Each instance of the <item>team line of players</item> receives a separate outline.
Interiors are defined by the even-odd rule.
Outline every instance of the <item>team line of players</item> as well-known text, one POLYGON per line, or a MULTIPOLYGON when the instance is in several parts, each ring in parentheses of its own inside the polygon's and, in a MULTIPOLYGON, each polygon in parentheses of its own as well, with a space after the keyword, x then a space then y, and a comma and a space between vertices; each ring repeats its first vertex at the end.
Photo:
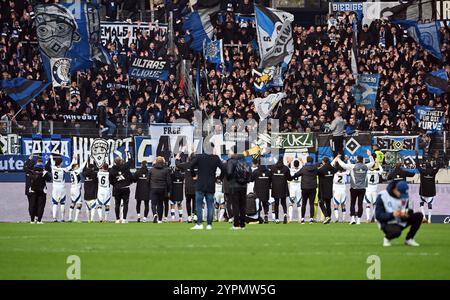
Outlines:
MULTIPOLYGON (((378 193, 378 185, 385 178, 389 180, 403 180, 416 174, 397 166, 389 174, 385 174, 381 165, 376 159, 376 155, 368 153, 371 161, 359 170, 358 164, 344 163, 338 155, 331 163, 327 157, 319 165, 297 159, 288 158, 286 166, 282 160, 271 166, 262 166, 257 160, 253 160, 252 171, 252 182, 248 184, 247 191, 261 201, 265 224, 269 219, 269 208, 272 208, 272 221, 280 223, 279 205, 283 210, 283 223, 293 222, 294 218, 294 209, 297 208, 298 222, 305 222, 306 205, 310 205, 310 222, 314 221, 314 202, 318 197, 320 207, 325 218, 324 222, 328 224, 332 220, 331 205, 333 209, 335 222, 346 221, 347 201, 347 183, 351 183, 350 224, 361 224, 363 200, 365 202, 366 222, 373 221, 374 206, 378 193), (365 182, 359 184, 362 189, 353 188, 363 173, 365 182), (354 208, 358 203, 358 211, 354 208), (314 190, 314 197, 310 194, 314 190)), ((92 164, 87 164, 87 161, 80 165, 73 159, 69 166, 63 168, 61 159, 51 159, 52 193, 52 220, 57 221, 58 206, 60 210, 60 220, 64 222, 66 196, 65 173, 69 173, 71 181, 70 196, 69 221, 78 221, 79 215, 82 205, 82 176, 84 180, 84 196, 89 222, 93 221, 96 210, 100 221, 107 221, 112 194, 112 184, 115 179, 126 176, 126 172, 113 175, 109 166, 105 164, 99 169, 92 164)), ((181 202, 185 199, 192 200, 195 193, 194 187, 196 178, 190 176, 189 163, 177 163, 177 168, 172 168, 171 175, 173 181, 171 194, 171 219, 175 220, 175 208, 178 209, 179 220, 183 221, 183 212, 181 202)), ((420 206, 425 217, 424 206, 428 205, 428 216, 427 221, 431 223, 432 205, 436 193, 435 180, 439 167, 428 162, 421 164, 417 162, 420 178, 420 206)), ((217 221, 232 220, 232 209, 227 200, 227 181, 222 179, 218 171, 215 190, 216 212, 217 221)), ((141 189, 138 185, 148 184, 146 172, 141 169, 133 174, 133 182, 137 182, 136 193, 138 220, 141 221, 140 206, 143 201, 145 205, 143 221, 147 220, 149 210, 148 205, 149 197, 143 193, 149 194, 149 189, 141 189)), ((187 222, 195 220, 195 200, 188 207, 187 222)), ((117 222, 126 223, 122 207, 117 222)), ((155 220, 157 220, 155 205, 151 205, 155 220)), ((165 221, 168 216, 168 205, 165 204, 165 221)))

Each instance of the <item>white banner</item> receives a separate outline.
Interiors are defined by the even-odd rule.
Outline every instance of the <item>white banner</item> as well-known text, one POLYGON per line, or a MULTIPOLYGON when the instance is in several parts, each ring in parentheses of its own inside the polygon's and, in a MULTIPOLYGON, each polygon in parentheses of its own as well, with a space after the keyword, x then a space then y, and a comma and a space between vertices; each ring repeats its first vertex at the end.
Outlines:
POLYGON ((137 23, 117 22, 101 22, 101 41, 104 45, 109 42, 113 42, 117 39, 123 46, 127 38, 128 39, 127 47, 132 43, 137 43, 137 34, 139 30, 144 31, 154 30, 157 29, 159 36, 163 37, 167 34, 168 28, 166 24, 160 24, 157 26, 154 24, 150 25, 149 23, 141 23, 139 26, 137 23))

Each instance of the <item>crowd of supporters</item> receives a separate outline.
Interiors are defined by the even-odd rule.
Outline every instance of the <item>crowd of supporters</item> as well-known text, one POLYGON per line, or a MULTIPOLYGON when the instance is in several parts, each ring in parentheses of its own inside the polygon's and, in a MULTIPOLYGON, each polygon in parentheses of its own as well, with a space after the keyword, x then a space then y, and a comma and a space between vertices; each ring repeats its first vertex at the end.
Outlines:
MULTIPOLYGON (((158 7, 160 12, 174 11, 174 37, 177 48, 175 55, 167 50, 168 35, 156 30, 148 32, 140 31, 137 37, 137 43, 123 44, 111 40, 106 46, 115 64, 74 74, 70 88, 49 88, 17 115, 18 106, 0 91, 0 116, 2 120, 10 120, 17 123, 50 120, 63 121, 63 114, 81 115, 98 114, 98 124, 99 128, 129 126, 132 134, 142 134, 139 124, 154 122, 172 122, 179 117, 192 121, 195 110, 200 110, 206 116, 222 119, 259 119, 253 104, 253 99, 281 89, 273 87, 263 94, 254 91, 252 70, 258 66, 259 58, 255 41, 256 32, 254 23, 235 18, 235 14, 248 14, 253 12, 253 2, 248 0, 225 2, 220 17, 215 20, 215 37, 224 41, 224 64, 218 67, 204 62, 203 57, 189 48, 192 38, 191 34, 182 30, 183 18, 188 11, 187 1, 164 8, 162 3, 158 7), (143 56, 155 59, 160 58, 170 61, 170 75, 167 81, 152 81, 130 78, 127 73, 132 56, 143 56), (198 103, 180 88, 180 79, 177 73, 177 64, 182 59, 190 59, 194 67, 191 71, 195 75, 196 60, 200 59, 202 71, 200 98, 198 103)), ((280 131, 301 132, 306 131, 327 132, 333 117, 333 112, 338 109, 346 122, 346 132, 351 133, 357 130, 368 131, 407 131, 416 130, 414 106, 418 104, 444 108, 447 122, 449 107, 448 94, 438 96, 428 93, 424 80, 426 73, 444 68, 450 75, 450 28, 440 27, 443 59, 440 61, 422 49, 398 26, 382 20, 376 20, 359 28, 358 41, 359 56, 358 67, 360 73, 381 73, 380 86, 375 110, 356 105, 350 89, 355 82, 350 66, 354 13, 343 13, 335 16, 329 15, 327 25, 306 27, 293 24, 293 35, 295 51, 285 75, 283 91, 288 95, 270 117, 280 119, 280 131)), ((32 19, 32 6, 26 1, 0 0, 0 67, 3 79, 22 77, 37 80, 45 80, 32 19)), ((111 3, 120 4, 118 0, 105 4, 108 18, 114 20, 118 15, 111 13, 111 3)))

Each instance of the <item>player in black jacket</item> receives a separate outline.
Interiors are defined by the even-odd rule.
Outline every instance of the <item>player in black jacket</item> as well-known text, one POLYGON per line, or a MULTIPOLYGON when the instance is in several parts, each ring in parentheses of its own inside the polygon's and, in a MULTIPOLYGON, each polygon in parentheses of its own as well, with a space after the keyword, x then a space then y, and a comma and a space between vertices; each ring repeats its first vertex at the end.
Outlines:
POLYGON ((115 205, 116 223, 127 223, 127 216, 129 200, 130 193, 130 189, 129 187, 132 182, 133 177, 130 171, 130 161, 125 163, 121 158, 115 158, 115 165, 111 168, 110 172, 112 180, 113 191, 113 195, 115 199, 115 205), (122 220, 120 217, 121 204, 122 206, 122 220))
POLYGON ((30 193, 31 197, 30 206, 30 213, 31 223, 43 224, 42 222, 42 218, 44 211, 46 199, 46 195, 47 191, 46 182, 50 182, 52 179, 50 173, 44 170, 44 166, 42 160, 38 159, 32 170, 29 174, 30 178, 30 193))
POLYGON ((147 167, 147 161, 143 160, 141 164, 141 168, 136 171, 133 175, 133 180, 136 184, 135 196, 136 202, 137 222, 141 222, 141 203, 144 202, 144 213, 143 222, 147 222, 147 219, 149 211, 150 192, 150 188, 149 171, 147 167))
POLYGON ((408 171, 402 168, 402 164, 401 163, 397 163, 395 167, 388 175, 387 181, 406 181, 406 178, 415 176, 415 173, 410 171, 408 171))
POLYGON ((306 211, 306 204, 309 203, 310 209, 310 221, 309 219, 310 224, 314 222, 314 203, 317 191, 317 176, 318 170, 317 166, 313 162, 313 158, 310 156, 307 157, 307 162, 293 177, 297 178, 297 177, 301 176, 302 199, 301 216, 301 224, 304 224, 304 219, 306 211))
POLYGON ((330 163, 329 157, 324 157, 322 160, 322 164, 319 166, 317 174, 319 178, 319 204, 321 209, 325 216, 324 224, 329 224, 331 221, 331 200, 333 197, 333 182, 334 174, 338 171, 333 166, 335 162, 334 160, 330 163))
POLYGON ((195 187, 197 178, 196 174, 198 170, 196 167, 194 170, 194 176, 192 176, 191 171, 191 162, 195 157, 195 153, 191 153, 187 162, 182 162, 180 155, 176 155, 176 166, 181 169, 185 171, 185 190, 186 206, 188 217, 188 223, 191 223, 192 221, 196 221, 195 210, 195 187))
POLYGON ((97 173, 98 169, 94 164, 88 163, 84 169, 83 168, 82 174, 84 178, 84 199, 86 203, 87 212, 88 216, 88 221, 89 223, 93 222, 97 200, 96 202, 97 197, 98 183, 97 173))
POLYGON ((170 199, 171 217, 172 221, 175 221, 175 207, 177 207, 179 219, 179 222, 183 222, 183 210, 182 203, 184 196, 184 179, 185 175, 180 168, 176 167, 171 170, 171 174, 172 186, 170 194, 170 199))
POLYGON ((416 152, 416 167, 420 174, 420 187, 419 191, 421 211, 424 217, 424 222, 428 221, 428 223, 431 223, 432 210, 432 206, 434 199, 436 195, 436 176, 439 171, 440 166, 433 161, 428 159, 423 163, 421 164, 418 158, 418 152, 416 152), (424 206, 427 202, 428 210, 428 218, 425 217, 425 211, 424 206))
POLYGON ((30 188, 30 182, 31 178, 30 176, 32 175, 34 166, 36 163, 32 155, 30 155, 24 165, 25 179, 25 195, 27 196, 29 207, 29 212, 31 219, 32 217, 32 223, 34 217, 32 209, 32 201, 31 203, 32 197, 32 191, 30 188))
POLYGON ((268 224, 269 204, 270 193, 271 179, 271 173, 268 167, 260 164, 259 160, 257 169, 253 171, 252 176, 252 181, 254 181, 254 189, 253 191, 258 199, 261 201, 262 207, 264 211, 264 223, 268 224))
POLYGON ((276 223, 279 223, 279 209, 280 201, 282 206, 284 215, 283 219, 283 223, 287 225, 287 204, 286 199, 289 195, 288 185, 288 181, 292 179, 289 168, 283 164, 282 158, 281 157, 273 167, 272 165, 271 172, 272 196, 275 201, 275 209, 274 207, 276 223))

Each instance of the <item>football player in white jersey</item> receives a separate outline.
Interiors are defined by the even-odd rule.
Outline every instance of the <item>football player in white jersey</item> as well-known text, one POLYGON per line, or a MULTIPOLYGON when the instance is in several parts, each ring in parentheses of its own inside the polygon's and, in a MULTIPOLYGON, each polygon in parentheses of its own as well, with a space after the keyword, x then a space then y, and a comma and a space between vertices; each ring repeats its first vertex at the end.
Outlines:
POLYGON ((214 196, 215 202, 215 219, 219 222, 220 222, 224 221, 225 205, 225 201, 223 189, 223 182, 221 178, 220 179, 221 173, 220 169, 217 169, 216 171, 215 192, 214 196))
POLYGON ((339 208, 341 208, 342 215, 341 217, 341 221, 345 221, 346 208, 345 204, 346 200, 346 185, 347 179, 349 172, 344 169, 338 164, 336 162, 335 167, 338 171, 334 174, 333 183, 333 194, 334 210, 335 222, 339 222, 339 208))
POLYGON ((111 192, 111 188, 110 181, 111 177, 108 164, 104 163, 101 168, 97 173, 98 184, 97 199, 97 210, 100 222, 107 222, 108 215, 110 208, 110 202, 112 193, 111 192), (105 211, 104 218, 102 217, 103 207, 105 207, 105 211))
POLYGON ((61 222, 64 222, 64 212, 66 198, 65 181, 64 174, 70 170, 74 161, 73 158, 70 165, 66 167, 62 167, 62 158, 58 156, 55 160, 52 155, 50 156, 52 179, 52 213, 53 221, 57 223, 57 209, 59 204, 60 206, 61 222))
MULTIPOLYGON (((299 216, 299 220, 300 222, 301 210, 301 200, 302 202, 301 184, 300 177, 298 177, 287 183, 289 186, 289 197, 288 218, 288 222, 292 222, 293 218, 293 214, 294 204, 297 208, 298 216, 299 216)), ((290 170, 291 176, 293 176, 301 169, 299 160, 295 159, 291 164, 290 170)))
POLYGON ((78 217, 81 210, 82 204, 81 194, 82 188, 81 178, 81 174, 87 162, 87 160, 80 166, 77 162, 73 163, 71 172, 70 170, 71 188, 70 192, 71 198, 71 204, 69 210, 69 222, 72 222, 72 217, 73 211, 76 207, 74 222, 78 222, 78 217))
MULTIPOLYGON (((375 205, 378 193, 377 191, 383 171, 381 164, 377 160, 371 169, 367 172, 367 185, 365 197, 366 207, 366 211, 367 223, 370 223, 372 220, 372 216, 374 215, 375 205)), ((376 159, 376 155, 377 154, 373 153, 374 159, 376 159)))

